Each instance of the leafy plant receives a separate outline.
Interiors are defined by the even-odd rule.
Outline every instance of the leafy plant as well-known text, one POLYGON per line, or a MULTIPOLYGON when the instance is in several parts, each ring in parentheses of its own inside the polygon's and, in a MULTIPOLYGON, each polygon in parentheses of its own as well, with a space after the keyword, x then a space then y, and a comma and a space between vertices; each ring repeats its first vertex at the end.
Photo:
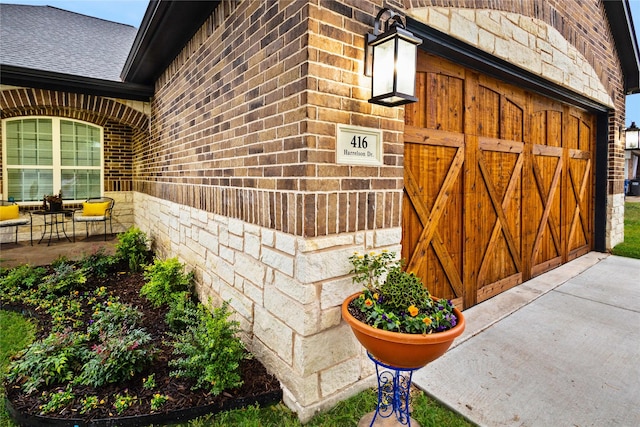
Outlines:
POLYGON ((99 387, 105 384, 127 380, 146 368, 152 360, 155 350, 151 344, 152 338, 144 329, 137 327, 137 323, 141 318, 141 314, 135 309, 126 304, 116 303, 108 304, 106 309, 97 313, 87 329, 88 335, 94 340, 97 334, 97 343, 93 345, 78 381, 83 384, 99 387))
POLYGON ((37 286, 46 273, 46 270, 42 267, 33 267, 27 264, 18 266, 8 271, 6 275, 0 279, 0 287, 3 292, 17 289, 21 289, 21 290, 33 288, 37 286))
POLYGON ((109 301, 105 305, 104 309, 97 309, 87 327, 87 332, 91 339, 97 339, 101 336, 118 335, 124 330, 131 330, 137 327, 142 318, 142 313, 131 305, 118 302, 113 302, 109 301))
POLYGON ((152 390, 156 387, 155 374, 152 374, 147 377, 143 379, 143 388, 146 390, 152 390))
POLYGON ((168 400, 168 396, 160 394, 161 393, 157 393, 153 395, 153 396, 150 403, 151 410, 155 411, 161 408, 168 400))
POLYGON ((156 259, 154 263, 146 267, 144 275, 147 282, 141 287, 140 294, 145 297, 157 308, 164 305, 172 305, 173 303, 185 298, 184 293, 188 293, 192 291, 193 285, 193 272, 185 273, 185 267, 176 257, 165 260, 156 259))
POLYGON ((353 266, 353 281, 365 285, 362 294, 351 302, 350 307, 354 309, 360 320, 373 327, 385 330, 405 333, 424 334, 444 331, 453 328, 457 323, 457 318, 453 312, 453 306, 450 300, 442 299, 434 301, 426 288, 418 277, 413 274, 402 270, 402 262, 396 259, 396 253, 383 251, 381 254, 373 252, 363 255, 356 253, 349 258, 353 266))
POLYGON ((227 320, 230 314, 227 301, 222 306, 214 309, 212 313, 200 304, 199 321, 189 326, 184 331, 170 335, 175 339, 174 346, 174 354, 180 356, 169 361, 169 367, 174 368, 169 375, 175 377, 184 377, 194 379, 196 383, 193 389, 204 388, 214 395, 218 395, 226 389, 238 387, 242 384, 241 376, 239 371, 240 361, 248 357, 242 342, 237 336, 239 329, 239 322, 227 320))
POLYGON ((130 396, 126 391, 123 395, 119 393, 115 395, 115 398, 113 406, 117 413, 120 415, 134 403, 137 398, 136 396, 130 396))
POLYGON ((97 252, 85 256, 80 260, 80 264, 87 274, 94 277, 103 278, 105 277, 110 269, 117 261, 116 257, 107 255, 104 248, 100 248, 97 252))
POLYGON ((181 298, 176 298, 165 316, 165 321, 172 331, 176 332, 184 330, 188 326, 196 324, 199 320, 201 315, 200 312, 201 308, 199 304, 194 301, 188 293, 179 293, 184 296, 181 298))
POLYGON ((62 295, 74 290, 81 289, 87 280, 86 276, 82 268, 77 268, 72 264, 64 262, 55 266, 53 273, 44 277, 41 291, 55 295, 62 295))
POLYGON ((25 350, 20 359, 16 360, 9 367, 7 381, 20 384, 22 389, 25 393, 30 394, 43 385, 59 384, 71 380, 74 376, 74 372, 79 371, 86 357, 85 345, 87 341, 86 335, 68 331, 64 333, 53 333, 44 339, 33 343, 25 350))
POLYGON ((81 408, 79 412, 81 414, 85 414, 90 411, 100 406, 100 404, 104 404, 104 401, 99 401, 98 397, 96 396, 85 396, 81 401, 81 408))
POLYGON ((117 258, 125 261, 128 263, 130 270, 135 272, 140 271, 147 262, 150 255, 149 244, 146 234, 144 233, 138 228, 134 226, 130 228, 125 232, 118 235, 118 243, 116 246, 116 254, 117 258))
POLYGON ((54 393, 49 393, 43 392, 43 397, 48 395, 49 399, 46 404, 40 406, 41 414, 45 414, 59 411, 70 404, 75 399, 75 395, 69 386, 64 390, 61 389, 54 393))

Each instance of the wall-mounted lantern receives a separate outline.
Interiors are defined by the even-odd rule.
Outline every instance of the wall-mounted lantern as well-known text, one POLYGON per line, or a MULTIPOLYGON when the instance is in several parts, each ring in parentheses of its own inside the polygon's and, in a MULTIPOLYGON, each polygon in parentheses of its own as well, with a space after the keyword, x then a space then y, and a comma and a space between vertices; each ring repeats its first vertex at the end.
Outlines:
POLYGON ((368 102, 386 106, 396 106, 418 101, 415 95, 415 83, 417 59, 417 46, 423 42, 406 29, 406 26, 400 15, 384 7, 376 17, 374 25, 374 34, 369 33, 365 34, 365 75, 372 77, 372 97, 368 102), (384 14, 389 14, 388 18, 384 24, 384 30, 381 34, 381 20, 384 14))
POLYGON ((625 130, 625 149, 630 150, 634 150, 639 149, 639 145, 640 129, 636 126, 635 122, 632 122, 631 126, 625 130))

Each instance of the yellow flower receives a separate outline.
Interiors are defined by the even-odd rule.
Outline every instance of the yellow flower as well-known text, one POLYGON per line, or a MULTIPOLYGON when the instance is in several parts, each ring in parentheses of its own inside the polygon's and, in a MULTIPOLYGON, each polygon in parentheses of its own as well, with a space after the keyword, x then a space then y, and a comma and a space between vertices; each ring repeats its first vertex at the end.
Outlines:
POLYGON ((408 307, 409 314, 413 317, 417 316, 419 312, 419 309, 413 305, 412 305, 408 307))
POLYGON ((373 305, 374 304, 372 300, 370 299, 366 299, 365 301, 365 305, 369 307, 373 305))
POLYGON ((429 317, 425 317, 423 320, 423 324, 424 322, 427 326, 431 324, 432 322, 431 318, 429 317))
POLYGON ((374 293, 373 296, 374 299, 377 300, 379 299, 379 297, 378 293, 374 293))

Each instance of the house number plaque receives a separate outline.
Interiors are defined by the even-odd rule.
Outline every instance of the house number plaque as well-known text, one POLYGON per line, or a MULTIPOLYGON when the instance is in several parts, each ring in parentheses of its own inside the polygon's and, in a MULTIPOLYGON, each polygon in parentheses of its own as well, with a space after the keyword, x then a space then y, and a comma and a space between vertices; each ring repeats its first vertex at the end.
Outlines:
POLYGON ((346 125, 338 125, 337 130, 336 159, 337 163, 344 164, 378 165, 382 165, 382 131, 378 129, 346 125))

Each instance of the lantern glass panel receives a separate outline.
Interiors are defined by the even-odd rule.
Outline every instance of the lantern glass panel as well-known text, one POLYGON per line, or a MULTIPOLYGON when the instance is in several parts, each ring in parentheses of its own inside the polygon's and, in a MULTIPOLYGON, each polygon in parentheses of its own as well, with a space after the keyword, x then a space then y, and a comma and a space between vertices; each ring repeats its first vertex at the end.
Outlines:
POLYGON ((393 87, 395 68, 394 66, 395 62, 394 58, 395 48, 394 38, 391 38, 373 47, 373 70, 372 95, 373 97, 393 92, 394 87, 393 87))
POLYGON ((413 96, 415 93, 415 79, 417 46, 401 38, 398 41, 397 73, 398 72, 397 92, 413 96))
POLYGON ((637 149, 638 147, 639 139, 639 135, 640 131, 636 130, 629 130, 631 131, 627 131, 625 136, 626 140, 626 148, 629 149, 637 149))

